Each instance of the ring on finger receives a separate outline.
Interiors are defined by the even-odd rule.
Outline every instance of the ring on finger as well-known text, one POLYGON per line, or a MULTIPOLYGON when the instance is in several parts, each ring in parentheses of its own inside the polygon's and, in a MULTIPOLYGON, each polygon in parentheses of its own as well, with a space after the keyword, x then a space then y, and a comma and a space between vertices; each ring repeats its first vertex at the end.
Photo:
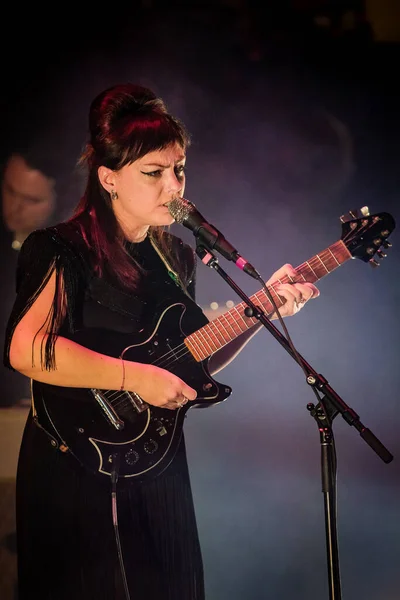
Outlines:
POLYGON ((177 402, 177 406, 180 408, 188 402, 188 397, 187 399, 184 395, 182 399, 183 400, 177 402))

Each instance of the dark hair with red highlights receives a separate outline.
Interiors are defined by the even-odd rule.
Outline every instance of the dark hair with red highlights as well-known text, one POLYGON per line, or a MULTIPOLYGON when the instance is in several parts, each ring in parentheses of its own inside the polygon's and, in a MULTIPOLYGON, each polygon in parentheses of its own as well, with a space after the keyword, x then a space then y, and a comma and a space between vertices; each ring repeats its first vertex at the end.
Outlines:
MULTIPOLYGON (((162 99, 158 97, 148 88, 128 83, 110 87, 98 95, 91 104, 89 114, 89 140, 79 161, 81 165, 86 164, 88 171, 87 185, 83 195, 75 210, 71 220, 81 225, 85 223, 85 239, 93 254, 96 274, 100 277, 109 264, 113 264, 113 273, 125 287, 134 287, 137 280, 137 271, 133 267, 132 260, 125 248, 122 232, 112 209, 110 197, 99 181, 97 168, 104 166, 112 170, 117 170, 139 159, 150 152, 164 149, 172 144, 179 144, 184 151, 190 144, 190 137, 183 123, 169 113, 162 99)), ((149 233, 169 260, 173 260, 161 227, 151 227, 149 233)))

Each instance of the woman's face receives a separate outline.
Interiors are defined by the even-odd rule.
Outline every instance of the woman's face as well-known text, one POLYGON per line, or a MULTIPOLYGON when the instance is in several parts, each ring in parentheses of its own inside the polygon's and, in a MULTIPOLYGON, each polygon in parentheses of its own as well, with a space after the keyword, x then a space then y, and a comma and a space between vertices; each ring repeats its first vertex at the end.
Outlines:
POLYGON ((172 224, 174 220, 171 216, 166 205, 174 198, 183 196, 185 185, 185 176, 184 169, 186 157, 183 149, 177 143, 162 150, 151 152, 143 157, 119 170, 111 173, 109 180, 118 197, 111 201, 114 212, 123 229, 126 234, 146 231, 149 226, 164 226, 172 224))

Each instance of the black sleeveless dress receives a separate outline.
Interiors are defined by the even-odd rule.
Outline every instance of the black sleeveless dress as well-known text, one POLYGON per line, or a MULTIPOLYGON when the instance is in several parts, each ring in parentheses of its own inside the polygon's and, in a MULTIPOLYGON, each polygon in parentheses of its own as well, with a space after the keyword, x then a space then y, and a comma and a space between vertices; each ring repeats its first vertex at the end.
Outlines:
MULTIPOLYGON (((18 464, 16 505, 19 600, 126 600, 119 562, 111 509, 111 489, 82 467, 73 456, 53 448, 48 437, 34 422, 30 413, 25 427, 18 464)), ((171 465, 157 477, 141 482, 131 482, 117 490, 118 515, 121 548, 131 600, 204 600, 204 590, 202 561, 183 437, 171 465)), ((153 315, 160 298, 181 298, 184 293, 170 277, 164 264, 148 239, 139 244, 128 245, 128 250, 145 271, 140 295, 130 297, 110 280, 98 279, 92 275, 69 224, 61 225, 32 233, 21 248, 17 279, 18 293, 7 331, 4 361, 8 367, 8 345, 14 328, 54 268, 62 274, 68 301, 68 315, 59 332, 73 340, 76 328, 104 327, 106 331, 136 331, 153 315)), ((173 235, 172 240, 178 260, 185 261, 187 290, 193 296, 195 263, 193 250, 173 235)), ((52 365, 51 346, 46 349, 46 363, 52 365)), ((53 310, 52 325, 56 327, 60 316, 53 310)))

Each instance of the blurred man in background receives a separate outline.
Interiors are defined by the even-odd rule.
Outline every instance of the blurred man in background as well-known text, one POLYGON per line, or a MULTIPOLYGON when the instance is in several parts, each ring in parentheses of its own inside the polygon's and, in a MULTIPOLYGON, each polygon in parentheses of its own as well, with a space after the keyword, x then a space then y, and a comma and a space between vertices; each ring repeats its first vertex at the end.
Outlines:
POLYGON ((2 212, 4 224, 13 237, 11 245, 14 250, 19 250, 22 243, 30 232, 46 224, 54 211, 55 197, 54 180, 37 168, 28 163, 26 158, 20 154, 12 154, 8 160, 5 167, 2 180, 2 212))
MULTIPOLYGON (((18 252, 25 238, 34 230, 49 224, 54 213, 56 200, 55 179, 47 173, 38 158, 28 152, 18 151, 10 154, 6 160, 3 168, 1 182, 2 206, 2 217, 0 233, 0 279, 1 283, 0 306, 0 335, 3 340, 4 335, 6 316, 10 311, 15 295, 15 281, 18 252)), ((25 404, 30 395, 29 380, 7 369, 0 364, 0 407, 9 407, 20 403, 25 404)))

